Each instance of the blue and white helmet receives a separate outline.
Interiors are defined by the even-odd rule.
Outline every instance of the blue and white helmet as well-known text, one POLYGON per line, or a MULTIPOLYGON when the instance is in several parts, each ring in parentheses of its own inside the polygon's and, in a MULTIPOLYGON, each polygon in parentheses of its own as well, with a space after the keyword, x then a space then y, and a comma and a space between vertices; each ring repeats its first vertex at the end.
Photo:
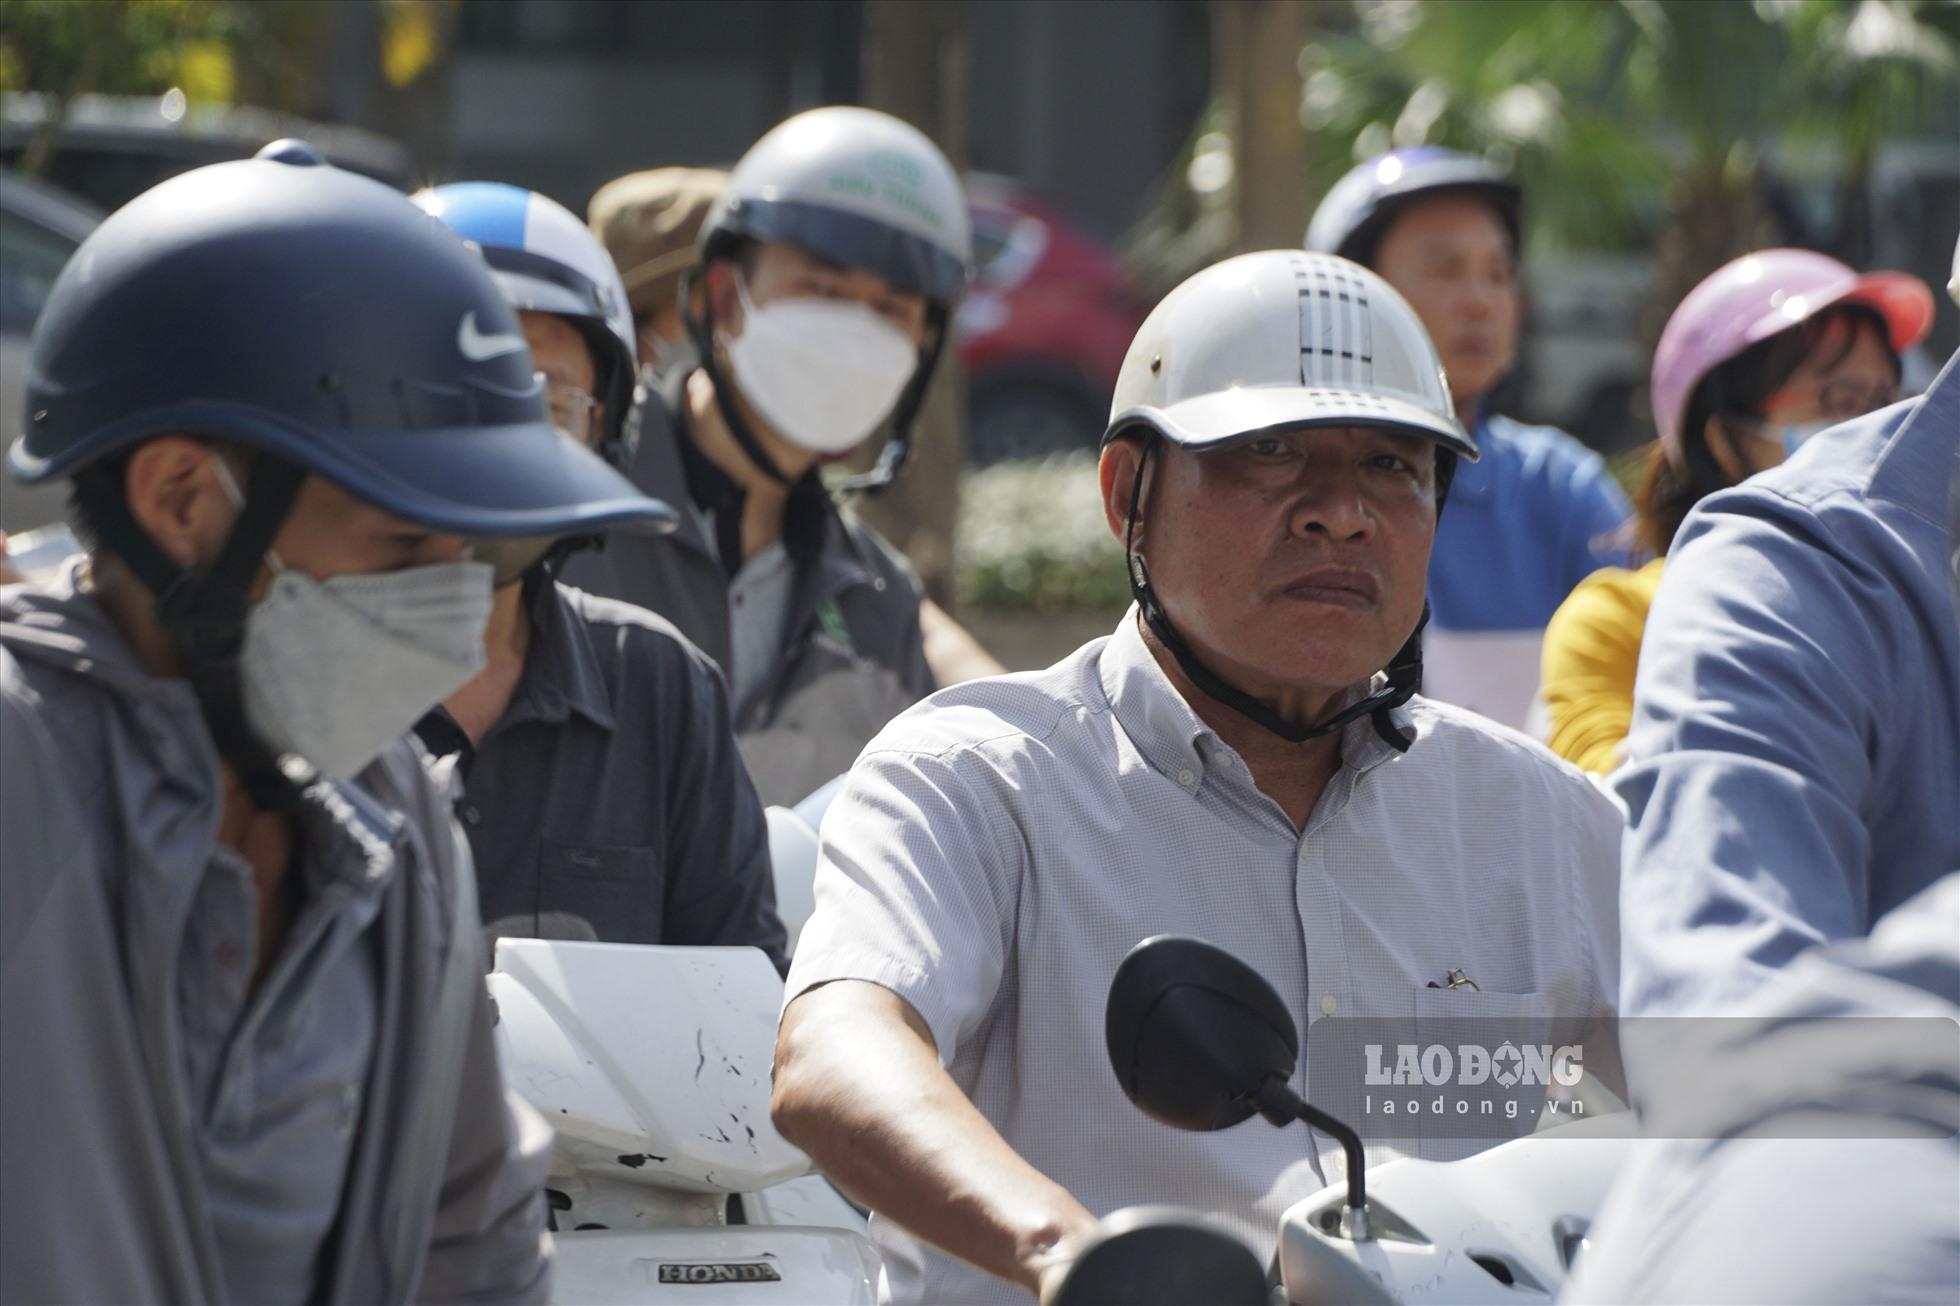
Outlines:
POLYGON ((633 405, 636 363, 635 334, 625 288, 612 258, 584 223, 563 206, 543 194, 500 182, 460 182, 424 190, 413 196, 415 202, 478 248, 509 304, 516 310, 546 312, 562 317, 582 333, 593 356, 597 378, 595 398, 605 403, 606 419, 597 450, 618 468, 628 467, 632 453, 630 411, 633 405))

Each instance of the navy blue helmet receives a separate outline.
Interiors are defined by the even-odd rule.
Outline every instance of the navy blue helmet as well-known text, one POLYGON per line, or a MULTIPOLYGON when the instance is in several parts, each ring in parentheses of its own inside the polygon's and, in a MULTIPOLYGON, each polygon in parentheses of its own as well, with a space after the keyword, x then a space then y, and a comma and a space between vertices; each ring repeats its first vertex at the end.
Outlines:
POLYGON ((77 250, 55 284, 33 334, 25 388, 26 432, 8 453, 10 470, 29 484, 76 474, 151 437, 170 433, 223 438, 323 477, 389 514, 441 531, 478 536, 559 535, 622 523, 667 524, 672 510, 643 495, 612 466, 554 427, 519 324, 483 262, 449 229, 387 186, 330 166, 302 142, 280 142, 253 159, 215 164, 166 180, 111 215, 77 250))

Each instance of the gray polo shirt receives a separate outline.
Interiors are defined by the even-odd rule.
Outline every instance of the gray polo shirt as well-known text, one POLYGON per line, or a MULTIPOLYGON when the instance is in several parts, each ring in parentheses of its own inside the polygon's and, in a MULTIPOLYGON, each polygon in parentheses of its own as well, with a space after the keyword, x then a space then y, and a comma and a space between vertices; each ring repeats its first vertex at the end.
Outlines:
POLYGON ((651 613, 558 584, 532 583, 526 599, 533 636, 525 666, 505 713, 475 746, 440 707, 419 722, 416 733, 437 757, 456 755, 464 789, 456 809, 476 861, 481 915, 492 935, 593 939, 610 942, 757 946, 783 968, 786 936, 777 912, 762 808, 736 749, 725 688, 718 670, 667 622, 651 613))
MULTIPOLYGON (((1532 1022, 1594 1014, 1614 1004, 1619 813, 1580 773, 1525 737, 1467 711, 1415 697, 1397 717, 1415 742, 1399 755, 1362 719, 1341 734, 1341 765, 1301 832, 1173 688, 1139 636, 1134 608, 1114 632, 1043 672, 979 680, 944 690, 892 723, 867 749, 824 818, 814 914, 801 934, 786 997, 835 979, 863 979, 894 990, 922 1015, 954 1080, 1018 1153, 1100 1215, 1128 1205, 1170 1201, 1218 1213, 1252 1244, 1270 1252, 1281 1212, 1339 1175, 1339 1146, 1298 1126, 1278 1132, 1256 1121, 1214 1134, 1186 1134, 1146 1118, 1124 1098, 1105 1055, 1104 1021, 1110 979, 1129 948, 1156 933, 1196 934, 1230 950, 1274 983, 1308 1046, 1291 1086, 1309 1096, 1315 1026, 1329 1017, 1532 1022), (1482 991, 1435 986, 1460 967, 1482 991)), ((1020 1290, 921 1246, 883 1212, 872 1219, 893 1301, 1025 1302, 1020 1290)), ((1398 1148, 1443 1157, 1462 1154, 1462 1137, 1426 1137, 1398 1148)))

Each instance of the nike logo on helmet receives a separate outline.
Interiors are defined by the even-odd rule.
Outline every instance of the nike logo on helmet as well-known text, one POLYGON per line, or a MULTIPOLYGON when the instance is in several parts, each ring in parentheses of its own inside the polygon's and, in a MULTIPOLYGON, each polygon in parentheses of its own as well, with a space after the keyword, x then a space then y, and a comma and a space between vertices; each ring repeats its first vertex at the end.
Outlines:
POLYGON ((484 334, 478 329, 473 311, 466 314, 460 325, 457 342, 460 352, 472 362, 483 362, 511 353, 526 350, 528 346, 525 338, 518 334, 484 334))

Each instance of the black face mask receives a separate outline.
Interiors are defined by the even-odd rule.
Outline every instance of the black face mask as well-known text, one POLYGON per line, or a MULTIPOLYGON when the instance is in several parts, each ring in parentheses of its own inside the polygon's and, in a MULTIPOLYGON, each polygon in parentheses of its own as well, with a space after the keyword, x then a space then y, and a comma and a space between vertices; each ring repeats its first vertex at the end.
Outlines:
POLYGON ((1398 752, 1406 752, 1414 738, 1396 727, 1389 713, 1409 700, 1420 688, 1422 669, 1420 635, 1430 616, 1427 604, 1415 630, 1385 669, 1388 683, 1327 720, 1304 728, 1284 719, 1259 700, 1226 682, 1202 663, 1171 624, 1152 588, 1144 558, 1133 546, 1145 470, 1157 440, 1153 434, 1144 436, 1126 524, 1125 545, 1130 589, 1150 630, 1171 653, 1184 673, 1199 690, 1274 735, 1292 744, 1338 732, 1366 715, 1379 736, 1398 752))

